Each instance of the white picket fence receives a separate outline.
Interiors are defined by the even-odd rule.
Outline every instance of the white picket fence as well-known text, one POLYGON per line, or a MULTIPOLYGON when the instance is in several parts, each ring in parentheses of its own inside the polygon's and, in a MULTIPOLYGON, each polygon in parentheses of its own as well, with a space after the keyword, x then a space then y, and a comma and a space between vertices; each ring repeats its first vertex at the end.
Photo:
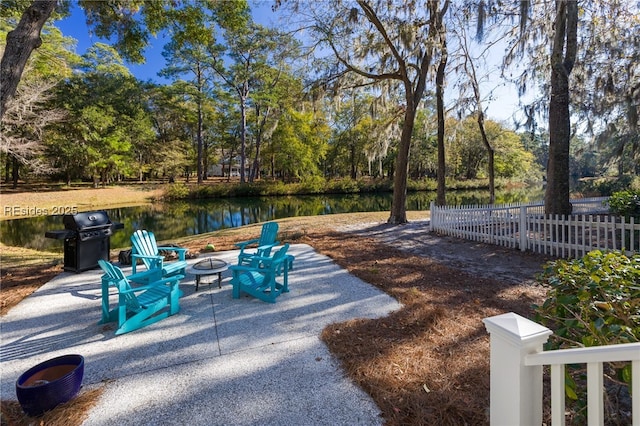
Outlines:
POLYGON ((490 336, 490 426, 521 425, 541 425, 543 418, 543 366, 550 365, 551 401, 551 425, 556 426, 565 425, 565 365, 574 364, 587 364, 587 425, 604 425, 604 402, 603 363, 630 361, 632 366, 631 389, 631 413, 633 426, 640 426, 640 343, 634 343, 549 351, 543 351, 543 345, 551 334, 551 330, 514 313, 506 313, 482 320, 490 336))
POLYGON ((628 253, 640 252, 640 223, 636 223, 633 218, 613 217, 608 215, 607 197, 572 200, 573 212, 572 216, 544 215, 544 203, 475 206, 450 206, 438 207, 432 201, 430 211, 431 219, 430 223, 431 231, 460 238, 492 244, 559 257, 580 257, 593 250, 623 250, 628 253))

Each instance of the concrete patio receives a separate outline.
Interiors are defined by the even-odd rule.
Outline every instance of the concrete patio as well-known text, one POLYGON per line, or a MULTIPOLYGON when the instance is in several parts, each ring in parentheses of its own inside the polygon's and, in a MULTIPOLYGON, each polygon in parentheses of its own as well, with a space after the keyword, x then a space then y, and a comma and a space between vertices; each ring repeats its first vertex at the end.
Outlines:
MULTIPOLYGON (((184 293, 179 314, 129 334, 114 336, 114 325, 100 325, 100 269, 77 274, 63 273, 42 287, 1 318, 0 366, 2 399, 15 399, 15 382, 19 375, 35 364, 60 355, 75 353, 85 356, 84 388, 104 387, 103 395, 84 424, 91 425, 189 424, 196 425, 378 425, 383 423, 378 409, 371 399, 345 376, 318 336, 326 325, 351 319, 381 317, 401 307, 395 300, 340 268, 328 257, 318 254, 309 245, 297 244, 289 248, 296 260, 289 278, 290 292, 280 296, 276 304, 269 304, 247 297, 232 300, 229 271, 223 273, 222 289, 217 287, 217 276, 203 277, 199 291, 195 293, 194 276, 189 276, 180 284, 184 293)), ((238 251, 211 254, 234 264, 238 251)))

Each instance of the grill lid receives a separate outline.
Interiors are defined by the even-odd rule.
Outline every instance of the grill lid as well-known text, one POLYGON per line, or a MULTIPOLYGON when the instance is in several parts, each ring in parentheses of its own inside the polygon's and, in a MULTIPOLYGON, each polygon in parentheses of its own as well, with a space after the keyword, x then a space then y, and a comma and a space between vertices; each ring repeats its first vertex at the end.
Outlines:
POLYGON ((72 230, 77 230, 98 229, 111 227, 112 223, 105 211, 94 211, 90 212, 82 212, 72 215, 63 215, 63 222, 65 229, 72 230))

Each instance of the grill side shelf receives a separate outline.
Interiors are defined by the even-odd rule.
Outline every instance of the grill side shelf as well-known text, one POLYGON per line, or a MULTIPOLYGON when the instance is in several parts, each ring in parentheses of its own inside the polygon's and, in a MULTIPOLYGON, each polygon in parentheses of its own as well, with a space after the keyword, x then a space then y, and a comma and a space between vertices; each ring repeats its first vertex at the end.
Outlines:
POLYGON ((45 233, 45 237, 48 238, 56 239, 60 240, 65 239, 72 238, 76 236, 76 234, 74 231, 64 230, 55 230, 53 231, 46 231, 45 233))

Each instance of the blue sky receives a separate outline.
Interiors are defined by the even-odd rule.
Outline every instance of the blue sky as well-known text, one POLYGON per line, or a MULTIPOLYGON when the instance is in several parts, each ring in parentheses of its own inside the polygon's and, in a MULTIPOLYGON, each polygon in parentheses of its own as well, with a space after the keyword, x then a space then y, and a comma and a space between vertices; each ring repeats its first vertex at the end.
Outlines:
MULTIPOLYGON (((78 6, 78 2, 71 0, 71 15, 64 19, 55 22, 56 27, 60 29, 65 36, 70 36, 77 40, 76 53, 80 55, 84 54, 90 46, 98 42, 109 44, 108 40, 90 34, 83 10, 78 6)), ((157 83, 170 83, 170 81, 156 74, 164 67, 165 63, 162 53, 164 45, 169 41, 168 37, 164 37, 160 34, 155 38, 151 37, 150 44, 147 48, 144 53, 146 60, 145 64, 136 64, 126 63, 132 74, 139 79, 144 81, 151 80, 157 83)), ((270 25, 276 16, 271 11, 271 2, 261 1, 251 2, 251 7, 254 12, 253 17, 256 22, 265 25, 270 25)))
MULTIPOLYGON (((62 31, 65 36, 71 36, 77 40, 76 54, 83 55, 89 47, 97 42, 109 43, 108 41, 90 34, 89 30, 86 24, 84 12, 77 5, 77 1, 71 0, 71 16, 63 20, 58 21, 54 24, 62 31)), ((164 45, 169 41, 167 37, 160 35, 156 38, 152 38, 145 52, 146 63, 142 64, 127 64, 133 75, 139 79, 145 81, 150 80, 157 83, 170 83, 170 81, 157 75, 158 71, 163 68, 165 63, 162 54, 164 45)), ((485 107, 489 118, 503 122, 511 127, 511 116, 518 108, 518 99, 516 89, 504 86, 494 89, 494 100, 490 103, 485 102, 485 107)), ((273 26, 277 20, 277 16, 271 10, 272 1, 252 1, 251 5, 254 21, 266 26, 273 26)))
MULTIPOLYGON (((98 42, 109 43, 109 41, 90 34, 89 30, 86 24, 84 12, 77 6, 77 2, 71 2, 71 16, 55 22, 56 27, 60 29, 65 36, 70 36, 77 40, 76 53, 80 55, 84 54, 90 46, 98 42)), ((160 37, 156 39, 152 39, 151 44, 145 52, 146 63, 139 65, 126 63, 130 70, 138 79, 145 80, 150 80, 160 83, 169 82, 156 74, 164 65, 164 59, 161 54, 164 45, 167 41, 160 37)))

